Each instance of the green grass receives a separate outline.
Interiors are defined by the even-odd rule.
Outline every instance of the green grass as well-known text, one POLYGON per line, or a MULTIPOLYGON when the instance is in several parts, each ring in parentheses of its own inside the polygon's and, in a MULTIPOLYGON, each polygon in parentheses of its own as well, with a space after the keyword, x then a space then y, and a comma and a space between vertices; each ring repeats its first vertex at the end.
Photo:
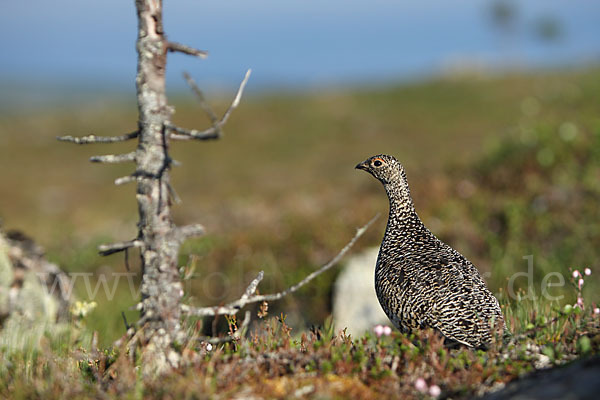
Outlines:
MULTIPOLYGON (((274 320, 256 327, 259 337, 205 354, 199 348, 189 348, 191 367, 173 374, 159 387, 139 379, 122 356, 89 353, 92 332, 97 331, 101 350, 125 333, 121 310, 134 322, 137 313, 130 309, 137 301, 124 278, 110 301, 100 288, 96 309, 56 348, 53 337, 29 353, 3 351, 7 367, 2 371, 0 395, 14 394, 18 397, 57 397, 62 389, 79 398, 106 392, 110 397, 143 395, 186 397, 247 391, 266 397, 290 396, 289 390, 312 386, 314 397, 415 396, 414 381, 419 375, 453 397, 468 396, 533 369, 543 353, 555 364, 598 351, 598 320, 589 313, 600 300, 597 200, 600 193, 600 120, 596 108, 600 101, 600 69, 516 75, 482 79, 442 79, 405 86, 299 95, 274 94, 245 99, 227 126, 225 139, 214 143, 174 143, 172 155, 184 164, 172 172, 174 184, 184 202, 173 209, 177 223, 203 222, 210 234, 184 244, 179 264, 195 266, 196 278, 187 282, 188 302, 209 306, 236 299, 259 270, 265 270, 261 293, 284 289, 330 259, 374 213, 387 211, 386 197, 377 182, 353 170, 354 164, 380 151, 396 155, 406 167, 418 213, 435 234, 469 257, 485 275, 490 288, 501 297, 506 318, 517 339, 484 355, 460 349, 450 358, 431 335, 425 334, 427 345, 415 346, 412 339, 395 334, 394 338, 343 338, 330 329, 318 339, 307 327, 323 325, 331 310, 331 285, 338 271, 334 269, 287 299, 269 305, 271 315, 285 314, 292 336, 280 332, 283 324, 274 320), (581 293, 586 302, 586 313, 564 310, 577 299, 577 291, 570 288, 571 269, 592 268, 581 293), (267 351, 286 355, 247 364, 241 362, 247 354, 256 357, 267 351), (94 365, 84 368, 76 360, 91 358, 94 365), (532 256, 531 278, 516 273, 528 273, 528 256, 532 256), (559 274, 564 278, 564 286, 541 285, 559 282, 559 274)), ((132 149, 133 144, 77 146, 54 141, 60 134, 116 134, 135 130, 136 110, 133 101, 38 110, 33 115, 0 113, 0 168, 4 172, 0 187, 0 216, 5 227, 22 229, 46 247, 49 258, 71 273, 92 272, 92 289, 98 273, 126 273, 122 256, 98 257, 95 249, 99 243, 133 238, 137 216, 133 187, 113 187, 112 180, 131 171, 131 165, 103 166, 87 163, 88 156, 132 149)), ((202 127, 206 122, 189 96, 174 96, 177 123, 186 127, 202 127)), ((386 218, 381 218, 358 243, 355 251, 380 243, 386 218)), ((140 281, 137 256, 130 256, 134 284, 140 281)), ((87 301, 84 283, 80 282, 75 287, 80 298, 87 301)), ((201 329, 205 335, 213 329, 208 320, 201 329)), ((216 326, 221 333, 227 328, 223 319, 216 326)))

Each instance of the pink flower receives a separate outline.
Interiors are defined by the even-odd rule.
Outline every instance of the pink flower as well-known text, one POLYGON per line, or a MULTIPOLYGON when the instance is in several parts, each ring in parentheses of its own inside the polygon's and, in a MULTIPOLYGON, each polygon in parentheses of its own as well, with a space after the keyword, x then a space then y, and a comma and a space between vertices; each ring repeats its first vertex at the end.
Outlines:
POLYGON ((438 397, 441 393, 441 390, 439 386, 437 385, 433 385, 429 388, 429 392, 430 396, 434 397, 438 397))
POLYGON ((583 307, 583 299, 582 297, 578 297, 577 300, 576 306, 583 307))
POLYGON ((415 382, 415 386, 416 390, 422 393, 426 393, 428 389, 428 388, 427 384, 423 378, 418 378, 415 382))
POLYGON ((594 310, 595 315, 596 314, 600 314, 600 308, 596 307, 594 310))
POLYGON ((582 287, 584 283, 584 279, 582 278, 581 277, 578 281, 578 286, 580 290, 581 288, 582 287))
POLYGON ((377 336, 377 337, 381 337, 383 335, 388 336, 390 335, 392 331, 391 327, 390 327, 386 325, 377 325, 374 327, 374 331, 377 336))
POLYGON ((580 274, 578 270, 574 270, 572 274, 573 278, 577 278, 580 274))
POLYGON ((592 272, 590 268, 585 268, 584 272, 587 276, 591 275, 592 272))

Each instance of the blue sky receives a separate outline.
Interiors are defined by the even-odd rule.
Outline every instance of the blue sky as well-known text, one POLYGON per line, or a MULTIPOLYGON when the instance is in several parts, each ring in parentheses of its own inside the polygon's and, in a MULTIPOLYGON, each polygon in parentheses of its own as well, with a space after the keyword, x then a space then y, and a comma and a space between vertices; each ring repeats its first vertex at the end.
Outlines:
MULTIPOLYGON (((177 54, 170 56, 168 67, 168 83, 171 88, 182 88, 181 71, 188 70, 199 83, 216 88, 229 88, 237 85, 247 67, 254 69, 250 89, 273 88, 311 88, 376 83, 438 73, 455 65, 472 64, 494 67, 510 64, 524 67, 570 65, 600 60, 600 2, 589 0, 540 0, 514 1, 518 8, 514 32, 505 34, 493 28, 489 15, 489 1, 467 0, 444 1, 340 0, 321 1, 241 0, 203 1, 197 0, 164 1, 165 28, 170 39, 208 50, 211 54, 205 61, 177 54), (557 41, 548 44, 536 39, 532 29, 536 21, 545 16, 554 16, 560 21, 563 34, 557 41)), ((0 81, 15 86, 29 84, 114 88, 128 92, 134 90, 136 22, 134 0, 53 0, 5 1, 0 4, 0 48, 3 52, 0 67, 0 81)))

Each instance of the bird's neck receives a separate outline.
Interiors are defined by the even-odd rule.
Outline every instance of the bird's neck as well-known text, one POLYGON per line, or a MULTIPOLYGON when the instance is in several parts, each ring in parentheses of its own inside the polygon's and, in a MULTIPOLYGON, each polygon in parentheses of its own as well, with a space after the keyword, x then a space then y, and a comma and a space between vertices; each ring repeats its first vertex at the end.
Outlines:
POLYGON ((419 235, 426 229, 417 214, 407 185, 397 186, 399 185, 384 185, 388 195, 390 208, 388 222, 386 229, 386 236, 397 243, 407 243, 422 235, 419 235))
POLYGON ((396 216, 401 219, 410 218, 416 213, 409 189, 408 185, 386 184, 384 186, 388 196, 390 207, 390 216, 396 216))

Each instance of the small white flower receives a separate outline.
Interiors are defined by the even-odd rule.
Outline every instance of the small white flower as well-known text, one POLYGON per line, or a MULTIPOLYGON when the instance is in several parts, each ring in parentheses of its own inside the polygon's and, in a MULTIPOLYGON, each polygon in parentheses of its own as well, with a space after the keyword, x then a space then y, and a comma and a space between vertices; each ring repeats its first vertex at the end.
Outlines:
POLYGON ((591 275, 592 272, 590 268, 585 268, 584 272, 587 276, 591 275))
POLYGON ((429 392, 430 396, 434 397, 438 397, 441 393, 441 390, 439 386, 437 385, 433 385, 429 388, 429 392))
POLYGON ((392 331, 391 327, 386 325, 387 326, 383 326, 383 335, 388 336, 390 335, 392 331))
POLYGON ((384 333, 384 327, 381 325, 377 325, 374 327, 374 331, 377 336, 377 337, 381 337, 384 333))
POLYGON ((578 281, 578 285, 580 289, 584 283, 584 279, 582 278, 581 277, 578 281))
POLYGON ((572 274, 573 278, 577 278, 580 274, 578 270, 574 270, 572 274))
POLYGON ((428 388, 427 384, 423 378, 418 378, 415 382, 415 389, 422 393, 426 393, 428 389, 428 388))
POLYGON ((213 347, 211 343, 207 343, 206 348, 207 351, 211 351, 213 347))
POLYGON ((594 310, 595 315, 596 314, 600 314, 600 308, 596 307, 594 310))

